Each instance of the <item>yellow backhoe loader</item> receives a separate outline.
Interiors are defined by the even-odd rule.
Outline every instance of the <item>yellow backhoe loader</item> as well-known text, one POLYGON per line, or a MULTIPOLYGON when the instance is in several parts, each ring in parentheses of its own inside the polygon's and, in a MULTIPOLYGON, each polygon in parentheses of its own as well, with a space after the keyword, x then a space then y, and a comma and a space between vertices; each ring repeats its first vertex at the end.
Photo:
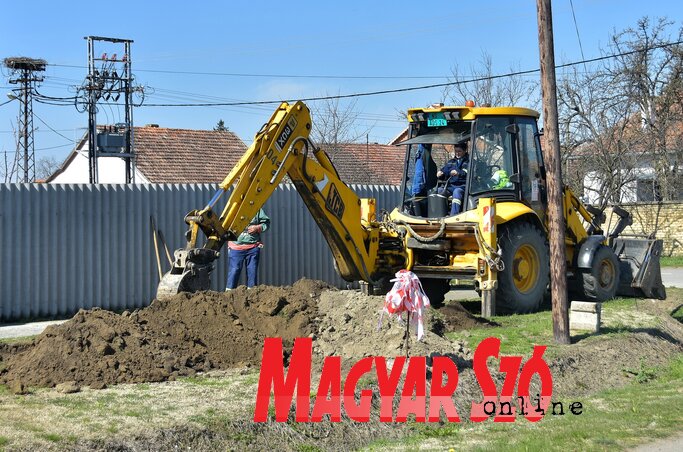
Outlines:
MULTIPOLYGON (((312 126, 310 111, 304 103, 282 103, 258 133, 250 147, 220 185, 220 189, 203 209, 191 211, 184 219, 189 226, 186 248, 175 250, 173 266, 158 285, 157 299, 185 291, 208 290, 213 263, 226 241, 237 238, 287 174, 313 216, 332 251, 338 272, 346 281, 360 281, 371 293, 384 293, 390 286, 388 282, 399 269, 408 269, 417 274, 434 306, 442 303, 453 279, 473 281, 486 306, 495 306, 498 313, 523 313, 537 310, 549 288, 549 255, 547 233, 545 172, 537 126, 538 112, 516 107, 437 106, 408 110, 409 123, 402 188, 402 203, 390 213, 378 217, 374 199, 360 198, 342 181, 326 153, 312 143, 309 137, 312 126), (439 188, 436 172, 445 163, 450 145, 469 143, 469 164, 461 199, 454 200, 439 188), (220 215, 212 210, 221 196, 232 188, 226 205, 220 215), (450 216, 449 205, 459 200, 463 212, 450 216)), ((659 265, 662 241, 646 238, 619 236, 631 220, 628 213, 615 207, 619 220, 614 230, 607 234, 601 229, 605 214, 581 203, 568 187, 564 189, 564 204, 567 238, 566 245, 569 285, 575 297, 604 301, 619 293, 665 299, 659 265)))

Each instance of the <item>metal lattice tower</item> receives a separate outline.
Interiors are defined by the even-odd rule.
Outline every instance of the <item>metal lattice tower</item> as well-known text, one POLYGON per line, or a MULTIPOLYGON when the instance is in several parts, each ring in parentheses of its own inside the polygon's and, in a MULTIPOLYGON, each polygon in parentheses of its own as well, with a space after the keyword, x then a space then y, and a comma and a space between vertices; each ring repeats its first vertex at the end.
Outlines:
POLYGON ((4 64, 11 71, 9 83, 14 84, 19 84, 20 88, 13 90, 14 94, 20 101, 20 113, 18 117, 18 132, 17 149, 18 169, 23 175, 23 183, 35 182, 35 160, 33 114, 33 93, 37 83, 42 82, 43 78, 35 75, 36 72, 44 72, 46 64, 46 60, 21 57, 11 57, 4 60, 4 64))
POLYGON ((133 109, 134 105, 133 98, 134 93, 144 95, 142 88, 133 86, 133 76, 131 70, 131 40, 93 36, 87 36, 88 54, 88 75, 86 81, 79 90, 80 105, 87 105, 88 117, 88 143, 90 183, 98 183, 98 157, 115 157, 122 158, 125 162, 125 183, 134 183, 133 109), (122 95, 125 117, 124 122, 113 125, 107 130, 97 130, 97 104, 101 101, 110 101, 117 102, 122 95), (123 46, 123 52, 122 57, 116 57, 119 53, 96 55, 95 50, 96 43, 104 43, 123 46))

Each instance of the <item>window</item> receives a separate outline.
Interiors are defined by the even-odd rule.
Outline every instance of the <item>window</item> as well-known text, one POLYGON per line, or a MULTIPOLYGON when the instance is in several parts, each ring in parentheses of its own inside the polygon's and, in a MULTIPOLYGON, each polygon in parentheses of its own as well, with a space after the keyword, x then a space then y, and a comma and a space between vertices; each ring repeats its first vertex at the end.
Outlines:
POLYGON ((508 178, 514 173, 511 143, 511 134, 504 129, 510 122, 508 117, 481 117, 477 121, 475 138, 472 145, 470 170, 472 174, 470 193, 474 194, 497 189, 508 189, 514 187, 508 178))

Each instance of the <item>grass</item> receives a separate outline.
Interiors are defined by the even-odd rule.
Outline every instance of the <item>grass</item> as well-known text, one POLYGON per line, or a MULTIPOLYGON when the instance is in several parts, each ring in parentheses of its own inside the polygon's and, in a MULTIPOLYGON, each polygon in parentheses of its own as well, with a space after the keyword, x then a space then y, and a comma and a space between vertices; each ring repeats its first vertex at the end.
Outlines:
POLYGON ((683 323, 683 305, 679 305, 671 314, 671 316, 678 321, 682 323, 683 323))
POLYGON ((660 265, 663 267, 683 267, 683 256, 664 256, 660 257, 660 265))
POLYGON ((33 335, 31 336, 27 336, 12 338, 0 338, 0 343, 10 344, 23 343, 30 343, 33 339, 37 337, 37 335, 33 335))
MULTIPOLYGON (((491 336, 495 336, 501 339, 501 354, 527 356, 531 354, 534 345, 547 345, 546 359, 561 347, 554 342, 552 323, 552 314, 550 310, 530 314, 503 316, 495 316, 490 319, 501 326, 493 328, 477 328, 445 334, 449 339, 465 341, 469 348, 474 350, 481 341, 491 336)), ((618 298, 603 303, 602 308, 603 318, 602 337, 631 331, 635 328, 649 328, 659 326, 660 322, 656 316, 644 313, 640 308, 640 303, 645 303, 645 300, 628 298, 618 298)), ((669 300, 676 299, 683 299, 683 289, 669 288, 668 293, 669 300)), ((586 335, 573 334, 573 341, 586 338, 586 335)), ((463 302, 463 306, 472 311, 474 303, 463 302)), ((675 313, 683 320, 683 306, 675 313)))
POLYGON ((370 450, 400 449, 418 445, 430 450, 447 450, 451 448, 458 450, 495 450, 518 451, 541 450, 621 450, 643 442, 669 436, 679 431, 683 421, 683 414, 677 407, 683 406, 683 393, 680 389, 683 383, 683 355, 655 371, 656 376, 646 382, 636 382, 624 388, 604 391, 582 401, 584 408, 582 415, 547 416, 538 423, 531 423, 522 418, 512 423, 494 423, 490 421, 480 424, 447 424, 442 426, 426 424, 418 425, 414 434, 396 442, 380 441, 371 444, 370 450))

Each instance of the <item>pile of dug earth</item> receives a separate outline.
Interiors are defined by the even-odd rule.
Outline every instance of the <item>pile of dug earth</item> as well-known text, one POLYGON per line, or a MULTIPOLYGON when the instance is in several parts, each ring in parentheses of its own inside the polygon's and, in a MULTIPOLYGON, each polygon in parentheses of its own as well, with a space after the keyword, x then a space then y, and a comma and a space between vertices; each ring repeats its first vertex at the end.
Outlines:
MULTIPOLYGON (((265 286, 249 289, 242 287, 226 293, 206 292, 179 295, 164 301, 154 300, 148 307, 130 312, 116 313, 99 309, 78 312, 73 318, 63 324, 50 326, 30 344, 0 344, 0 382, 14 387, 37 386, 55 386, 64 382, 99 389, 111 384, 165 381, 214 369, 260 366, 264 337, 282 337, 285 350, 290 350, 296 337, 314 338, 314 360, 320 362, 324 356, 337 355, 350 364, 365 356, 396 356, 406 354, 406 327, 385 315, 380 330, 378 325, 384 297, 366 296, 356 291, 339 291, 319 281, 303 279, 291 286, 279 287, 265 286)), ((437 313, 427 312, 424 339, 417 343, 413 329, 408 338, 408 351, 412 357, 444 354, 463 359, 471 358, 471 352, 460 343, 447 340, 442 335, 445 331, 476 326, 480 321, 461 308, 452 306, 437 313)))

